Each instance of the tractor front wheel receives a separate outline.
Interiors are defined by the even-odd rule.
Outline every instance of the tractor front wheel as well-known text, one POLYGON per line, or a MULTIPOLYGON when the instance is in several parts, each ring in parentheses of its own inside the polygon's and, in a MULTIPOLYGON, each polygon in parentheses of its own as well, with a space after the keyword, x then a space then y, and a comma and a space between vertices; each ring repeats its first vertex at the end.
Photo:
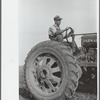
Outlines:
POLYGON ((52 41, 46 41, 39 43, 39 44, 32 48, 27 57, 25 61, 25 78, 26 84, 28 89, 32 95, 37 100, 66 100, 66 99, 71 97, 74 93, 78 86, 78 81, 81 75, 80 72, 80 68, 76 63, 75 58, 72 56, 70 47, 67 47, 60 43, 52 41))

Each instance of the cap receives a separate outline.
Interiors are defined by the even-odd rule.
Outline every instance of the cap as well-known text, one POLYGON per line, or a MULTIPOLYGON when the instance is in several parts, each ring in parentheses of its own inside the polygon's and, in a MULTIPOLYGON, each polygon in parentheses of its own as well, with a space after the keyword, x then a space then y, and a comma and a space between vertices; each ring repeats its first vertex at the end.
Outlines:
POLYGON ((61 20, 63 18, 60 18, 57 14, 54 18, 54 20, 61 20))

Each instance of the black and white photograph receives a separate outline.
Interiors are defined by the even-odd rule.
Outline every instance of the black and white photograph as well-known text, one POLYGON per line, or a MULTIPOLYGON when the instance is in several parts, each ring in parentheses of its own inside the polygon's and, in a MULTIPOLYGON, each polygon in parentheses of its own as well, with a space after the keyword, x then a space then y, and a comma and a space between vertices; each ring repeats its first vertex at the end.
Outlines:
POLYGON ((98 0, 19 0, 18 7, 18 53, 19 57, 18 64, 19 69, 18 70, 18 76, 19 83, 18 87, 19 95, 19 100, 98 100, 98 82, 99 76, 98 78, 99 73, 98 64, 98 26, 97 22, 98 12, 97 4, 98 0))

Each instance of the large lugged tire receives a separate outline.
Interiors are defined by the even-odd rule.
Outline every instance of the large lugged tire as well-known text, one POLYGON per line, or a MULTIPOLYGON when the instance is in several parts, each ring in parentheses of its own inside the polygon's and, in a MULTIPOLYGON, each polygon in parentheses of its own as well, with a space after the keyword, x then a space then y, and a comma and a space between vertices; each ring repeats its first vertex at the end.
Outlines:
POLYGON ((27 86, 27 87, 32 95, 33 95, 36 100, 66 100, 66 99, 71 97, 74 93, 78 86, 78 81, 81 75, 80 73, 81 71, 79 67, 76 63, 75 59, 72 55, 72 53, 70 47, 65 46, 62 44, 57 42, 51 41, 46 41, 39 43, 39 44, 32 48, 27 57, 25 61, 25 78, 27 86))

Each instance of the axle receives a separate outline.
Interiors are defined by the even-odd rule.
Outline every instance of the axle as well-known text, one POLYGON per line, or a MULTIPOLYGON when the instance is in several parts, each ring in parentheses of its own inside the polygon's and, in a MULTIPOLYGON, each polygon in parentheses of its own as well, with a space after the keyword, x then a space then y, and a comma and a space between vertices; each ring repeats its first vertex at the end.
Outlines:
POLYGON ((73 34, 74 36, 83 35, 91 35, 98 34, 96 32, 94 33, 87 33, 77 34, 73 34))

